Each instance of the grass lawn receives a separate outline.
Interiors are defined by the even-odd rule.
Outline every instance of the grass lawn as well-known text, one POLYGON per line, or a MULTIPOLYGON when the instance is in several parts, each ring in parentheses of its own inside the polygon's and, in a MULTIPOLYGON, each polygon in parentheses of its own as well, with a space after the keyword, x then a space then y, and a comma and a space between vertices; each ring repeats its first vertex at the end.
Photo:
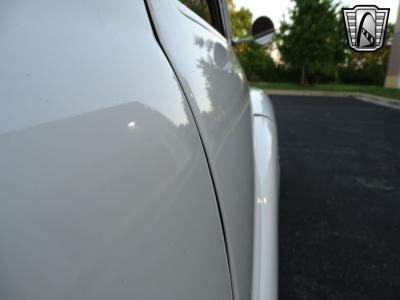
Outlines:
POLYGON ((298 84, 290 83, 283 83, 261 82, 253 82, 252 85, 259 88, 264 89, 295 90, 306 90, 321 91, 344 92, 354 92, 370 94, 400 100, 400 89, 391 89, 385 88, 381 86, 365 85, 358 85, 336 84, 318 84, 307 86, 302 86, 298 84))

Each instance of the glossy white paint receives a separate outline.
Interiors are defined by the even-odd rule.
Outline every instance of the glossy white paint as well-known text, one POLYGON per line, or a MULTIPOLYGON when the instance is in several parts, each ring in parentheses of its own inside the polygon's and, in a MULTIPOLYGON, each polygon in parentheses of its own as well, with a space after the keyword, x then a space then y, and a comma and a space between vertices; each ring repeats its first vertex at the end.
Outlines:
POLYGON ((251 100, 253 116, 253 130, 255 177, 255 198, 254 205, 255 209, 254 226, 254 244, 253 267, 252 300, 263 300, 265 299, 274 300, 278 299, 278 214, 279 180, 278 143, 274 114, 270 100, 261 90, 253 89, 251 92, 251 100))
POLYGON ((268 118, 272 120, 271 121, 275 123, 275 115, 273 106, 271 101, 267 95, 261 90, 256 88, 251 88, 250 91, 251 102, 252 114, 256 116, 263 116, 268 118))
POLYGON ((208 157, 218 197, 224 224, 233 286, 234 298, 246 300, 251 298, 251 280, 252 276, 254 193, 253 153, 251 123, 251 114, 249 102, 250 97, 248 83, 231 47, 230 43, 207 23, 177 0, 147 0, 159 39, 174 69, 185 92, 199 128, 208 157))
POLYGON ((0 246, 0 299, 11 300, 98 299, 232 299, 224 241, 214 192, 202 145, 189 109, 172 70, 154 38, 143 1, 72 0, 68 1, 36 0, 0 1, 0 246))
POLYGON ((228 40, 175 0, 149 0, 158 33, 173 70, 155 39, 142 1, 117 0, 53 1, 8 0, 0 2, 0 102, 0 298, 9 300, 94 299, 233 299, 251 299, 275 299, 277 286, 276 219, 277 191, 276 132, 271 104, 260 91, 252 90, 250 95, 247 82, 228 40), (215 193, 218 197, 226 235, 225 244, 215 193), (198 129, 208 157, 207 162, 198 129), (230 275, 226 249, 229 253, 230 275), (197 128, 191 112, 196 116, 197 128))

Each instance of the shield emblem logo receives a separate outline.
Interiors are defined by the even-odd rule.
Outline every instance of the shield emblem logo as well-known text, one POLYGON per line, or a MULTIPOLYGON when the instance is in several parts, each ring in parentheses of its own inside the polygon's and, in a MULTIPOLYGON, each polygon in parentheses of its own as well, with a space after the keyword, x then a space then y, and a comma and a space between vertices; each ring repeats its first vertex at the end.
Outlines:
POLYGON ((379 50, 383 45, 390 9, 386 8, 381 9, 373 5, 358 5, 351 9, 342 9, 348 40, 349 47, 356 51, 365 52, 371 52, 379 50))

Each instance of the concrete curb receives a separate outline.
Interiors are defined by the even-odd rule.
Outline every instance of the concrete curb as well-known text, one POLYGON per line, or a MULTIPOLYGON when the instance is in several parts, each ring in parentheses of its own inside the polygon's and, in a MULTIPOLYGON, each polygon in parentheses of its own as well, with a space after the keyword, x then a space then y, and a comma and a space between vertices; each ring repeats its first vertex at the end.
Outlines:
POLYGON ((266 89, 265 92, 269 95, 281 95, 298 96, 321 97, 333 97, 350 98, 371 103, 378 105, 383 106, 394 109, 400 110, 400 100, 397 100, 389 98, 377 96, 369 94, 352 92, 334 92, 324 91, 290 90, 270 90, 266 89))

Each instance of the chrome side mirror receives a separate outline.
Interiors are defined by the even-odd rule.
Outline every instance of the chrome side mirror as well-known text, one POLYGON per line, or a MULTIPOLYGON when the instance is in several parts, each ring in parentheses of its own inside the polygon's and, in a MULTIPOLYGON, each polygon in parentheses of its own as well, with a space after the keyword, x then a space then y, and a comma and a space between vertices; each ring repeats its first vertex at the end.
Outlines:
POLYGON ((261 16, 254 21, 252 25, 252 36, 240 39, 236 39, 232 40, 232 44, 235 45, 247 42, 254 41, 258 44, 260 45, 264 45, 268 44, 271 40, 274 32, 275 30, 274 25, 271 19, 265 16, 261 16))
POLYGON ((274 25, 271 19, 267 17, 263 16, 256 19, 252 26, 252 32, 253 38, 255 42, 261 45, 265 45, 271 41, 273 34, 275 30, 274 25))

